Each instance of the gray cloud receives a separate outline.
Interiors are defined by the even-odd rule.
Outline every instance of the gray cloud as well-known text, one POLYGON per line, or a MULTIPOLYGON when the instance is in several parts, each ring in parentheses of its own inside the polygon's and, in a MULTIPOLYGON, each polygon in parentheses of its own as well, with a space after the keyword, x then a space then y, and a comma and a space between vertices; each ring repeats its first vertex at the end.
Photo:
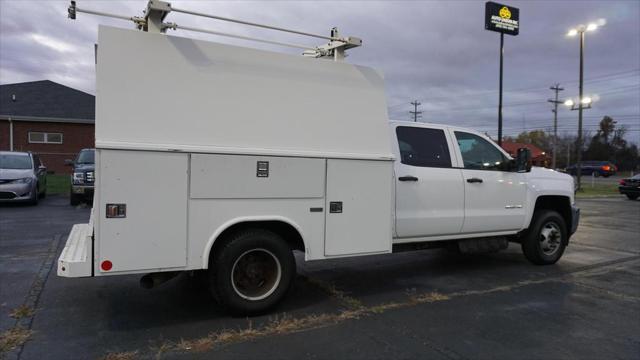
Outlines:
MULTIPOLYGON (((409 101, 417 99, 422 102, 423 120, 472 127, 496 135, 499 34, 484 30, 484 1, 352 1, 344 2, 322 1, 284 1, 242 2, 172 1, 174 6, 317 33, 327 33, 332 26, 339 26, 341 34, 362 37, 365 46, 351 51, 347 61, 379 68, 385 75, 390 118, 408 119, 409 101)), ((605 27, 586 36, 585 93, 600 96, 593 108, 585 112, 585 129, 594 130, 603 115, 611 115, 630 129, 629 139, 640 143, 640 3, 636 1, 508 1, 521 10, 521 31, 518 37, 505 37, 505 134, 514 134, 524 129, 549 128, 552 120, 551 105, 545 101, 553 95, 548 87, 557 82, 567 89, 560 94, 564 98, 577 96, 578 60, 578 40, 563 35, 572 26, 601 18, 608 19, 605 27)), ((75 22, 66 18, 67 1, 4 1, 0 2, 0 83, 49 79, 93 93, 95 80, 93 60, 98 24, 131 27, 127 22, 80 14, 75 22)), ((167 20, 191 26, 308 45, 319 45, 310 39, 178 14, 171 14, 167 20)), ((80 1, 78 6, 127 15, 140 15, 146 1, 80 1)), ((175 36, 183 36, 297 54, 299 51, 194 33, 176 32, 175 36)), ((578 114, 563 107, 559 112, 561 132, 575 132, 578 114)))

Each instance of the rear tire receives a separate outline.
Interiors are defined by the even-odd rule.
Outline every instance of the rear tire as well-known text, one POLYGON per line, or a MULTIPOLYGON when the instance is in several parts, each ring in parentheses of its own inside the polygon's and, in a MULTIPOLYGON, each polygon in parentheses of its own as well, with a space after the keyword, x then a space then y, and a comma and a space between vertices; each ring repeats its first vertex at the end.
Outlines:
POLYGON ((72 193, 70 195, 70 205, 75 206, 79 205, 81 202, 80 196, 72 193))
POLYGON ((630 200, 634 200, 638 199, 639 196, 640 198, 640 195, 636 194, 626 194, 627 198, 630 200))
POLYGON ((556 263, 562 256, 566 247, 568 240, 567 226, 563 218, 557 211, 542 209, 535 212, 529 229, 522 239, 522 250, 526 258, 532 263, 538 265, 548 265, 556 263))
POLYGON ((239 315, 254 315, 262 313, 270 309, 279 303, 286 294, 291 286, 296 273, 296 265, 292 251, 284 239, 276 233, 262 229, 248 229, 232 234, 229 239, 224 239, 225 243, 216 253, 211 256, 212 260, 209 265, 209 284, 214 297, 222 305, 233 313, 239 315))

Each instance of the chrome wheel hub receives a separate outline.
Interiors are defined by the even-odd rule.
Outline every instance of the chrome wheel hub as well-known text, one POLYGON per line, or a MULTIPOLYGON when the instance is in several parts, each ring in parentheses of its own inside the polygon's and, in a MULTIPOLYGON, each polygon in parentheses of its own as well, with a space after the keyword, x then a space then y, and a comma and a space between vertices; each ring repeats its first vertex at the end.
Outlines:
POLYGON ((282 272, 280 263, 275 255, 266 249, 253 249, 245 252, 237 258, 232 268, 231 275, 231 281, 234 291, 242 298, 253 301, 261 300, 271 295, 277 288, 281 280, 282 272))
POLYGON ((545 255, 552 255, 560 249, 562 241, 562 237, 561 233, 560 228, 556 223, 552 222, 547 222, 542 228, 540 234, 540 245, 542 250, 545 255))

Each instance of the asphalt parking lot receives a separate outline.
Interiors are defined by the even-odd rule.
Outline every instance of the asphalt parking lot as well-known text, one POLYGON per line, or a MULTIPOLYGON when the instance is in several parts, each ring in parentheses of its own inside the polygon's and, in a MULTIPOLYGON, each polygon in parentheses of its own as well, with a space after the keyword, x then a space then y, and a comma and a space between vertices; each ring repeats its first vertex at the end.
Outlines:
POLYGON ((197 277, 183 275, 153 290, 140 289, 138 276, 74 279, 57 278, 54 265, 72 224, 88 221, 89 208, 69 206, 66 198, 53 196, 43 200, 38 206, 0 206, 0 328, 4 345, 0 358, 55 359, 213 358, 217 359, 292 358, 331 359, 342 358, 379 359, 395 358, 466 359, 640 359, 640 202, 618 197, 578 200, 583 213, 580 226, 562 260, 554 266, 541 267, 528 264, 515 244, 499 254, 465 256, 434 250, 313 263, 299 262, 298 278, 287 300, 270 315, 252 318, 231 318, 215 305, 197 277), (10 350, 7 345, 8 334, 26 342, 10 350))

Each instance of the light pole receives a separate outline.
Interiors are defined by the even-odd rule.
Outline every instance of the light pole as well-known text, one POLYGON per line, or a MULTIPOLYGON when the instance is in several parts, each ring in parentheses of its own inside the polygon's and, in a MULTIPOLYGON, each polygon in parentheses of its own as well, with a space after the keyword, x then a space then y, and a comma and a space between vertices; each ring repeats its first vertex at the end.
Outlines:
MULTIPOLYGON (((570 36, 574 36, 579 35, 580 45, 579 85, 579 95, 577 103, 578 117, 577 157, 576 171, 577 173, 577 191, 581 191, 581 171, 582 145, 583 119, 582 112, 584 105, 590 106, 591 102, 591 98, 583 98, 584 70, 584 38, 586 31, 594 31, 600 26, 604 25, 605 21, 601 19, 596 23, 591 23, 587 25, 581 25, 576 28, 570 29, 567 35, 570 36)), ((573 102, 569 103, 565 103, 566 105, 573 106, 573 102)))

